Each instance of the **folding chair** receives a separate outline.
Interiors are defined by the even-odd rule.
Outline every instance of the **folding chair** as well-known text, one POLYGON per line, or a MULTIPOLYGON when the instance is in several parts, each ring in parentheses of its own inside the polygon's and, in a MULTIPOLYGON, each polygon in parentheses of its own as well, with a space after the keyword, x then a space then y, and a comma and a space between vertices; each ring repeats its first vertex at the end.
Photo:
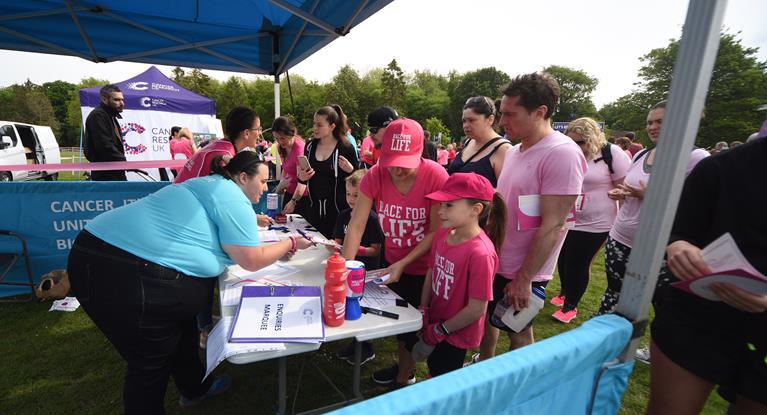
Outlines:
POLYGON ((26 240, 20 235, 14 232, 5 230, 0 230, 0 237, 12 237, 18 239, 21 244, 21 253, 17 252, 0 252, 0 285, 21 286, 29 287, 30 293, 29 298, 16 298, 22 296, 16 296, 9 299, 0 299, 0 302, 9 302, 30 301, 36 298, 34 294, 34 282, 28 253, 26 240), (14 266, 21 258, 23 258, 27 276, 28 282, 23 282, 5 281, 5 278, 9 275, 11 270, 14 266))

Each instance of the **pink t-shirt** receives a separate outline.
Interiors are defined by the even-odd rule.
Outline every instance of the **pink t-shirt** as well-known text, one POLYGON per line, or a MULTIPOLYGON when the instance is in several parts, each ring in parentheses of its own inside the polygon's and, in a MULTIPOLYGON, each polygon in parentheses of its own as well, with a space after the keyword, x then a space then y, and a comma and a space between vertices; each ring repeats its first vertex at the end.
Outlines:
MULTIPOLYGON (((290 153, 283 161, 282 164, 283 177, 290 180, 290 182, 286 190, 288 195, 292 195, 297 187, 298 181, 297 171, 298 167, 298 157, 304 155, 305 142, 300 137, 296 136, 290 153)), ((304 196, 308 195, 308 185, 304 192, 304 196)))
MULTIPOLYGON (((628 247, 632 247, 634 237, 639 225, 639 218, 642 204, 642 200, 628 196, 619 211, 613 227, 609 234, 611 238, 628 247)), ((635 187, 639 187, 641 181, 648 185, 651 174, 645 171, 643 166, 650 151, 646 151, 639 156, 634 158, 626 176, 624 183, 635 187)), ((689 161, 686 169, 685 176, 689 175, 697 163, 709 155, 707 151, 695 148, 691 153, 689 161)))
POLYGON ((362 161, 370 165, 374 165, 377 161, 374 149, 375 149, 375 143, 372 137, 369 135, 363 139, 361 149, 361 161, 362 161), (368 151, 372 153, 372 157, 367 157, 364 153, 368 151))
MULTIPOLYGON (((493 278, 498 269, 498 259, 493 244, 484 231, 474 238, 457 245, 449 245, 446 240, 451 229, 442 228, 436 232, 429 256, 429 266, 432 270, 431 284, 432 292, 429 308, 429 321, 433 323, 450 319, 468 304, 469 299, 489 301, 493 299, 492 290, 493 278)), ((478 347, 483 337, 485 313, 481 318, 447 336, 447 342, 456 347, 466 349, 478 347)))
MULTIPOLYGON (((518 230, 518 220, 519 196, 530 195, 580 195, 587 166, 585 158, 580 148, 567 136, 555 131, 524 151, 520 151, 521 144, 516 145, 507 152, 498 182, 497 190, 506 202, 508 210, 508 217, 506 233, 500 254, 500 274, 508 279, 513 279, 527 256, 537 229, 518 230)), ((551 279, 558 255, 567 232, 562 232, 560 238, 543 266, 534 277, 533 281, 545 281, 551 279)))
MULTIPOLYGON (((613 187, 613 182, 621 181, 625 177, 631 163, 630 159, 618 145, 611 145, 613 174, 610 173, 608 165, 602 160, 596 162, 592 160, 587 162, 588 169, 584 177, 582 192, 584 196, 582 211, 576 212, 576 219, 575 230, 596 233, 610 232, 618 211, 618 202, 610 199, 607 194, 613 187)), ((602 157, 601 152, 595 155, 594 160, 602 157)))
POLYGON ((213 158, 220 155, 235 156, 235 149, 232 143, 224 138, 213 142, 202 148, 189 159, 182 169, 178 170, 178 174, 174 180, 174 183, 181 183, 189 179, 199 177, 211 175, 210 164, 213 158))
POLYGON ((186 138, 180 137, 182 138, 174 139, 170 140, 170 147, 171 157, 176 160, 176 154, 184 154, 186 157, 186 159, 191 159, 193 155, 193 151, 190 140, 186 138))
POLYGON ((443 166, 447 165, 448 163, 448 151, 443 149, 444 150, 438 150, 437 153, 437 163, 443 166))
MULTIPOLYGON (((374 206, 385 237, 385 258, 390 264, 400 260, 406 256, 423 240, 428 232, 430 223, 430 209, 435 202, 424 197, 428 194, 441 190, 448 178, 448 174, 443 167, 430 160, 422 159, 417 171, 415 183, 407 195, 403 195, 398 191, 393 183, 387 168, 382 168, 378 165, 373 166, 363 178, 360 184, 360 191, 374 202, 374 206)), ((409 274, 420 275, 425 275, 428 268, 428 254, 408 265, 404 271, 409 274)))

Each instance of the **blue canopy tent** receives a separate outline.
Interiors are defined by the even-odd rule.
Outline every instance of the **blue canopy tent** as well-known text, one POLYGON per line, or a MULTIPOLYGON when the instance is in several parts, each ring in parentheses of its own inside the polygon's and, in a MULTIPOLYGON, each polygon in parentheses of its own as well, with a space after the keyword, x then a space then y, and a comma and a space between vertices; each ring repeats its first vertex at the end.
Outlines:
POLYGON ((230 0, 226 1, 202 0, 169 0, 160 2, 151 0, 100 0, 96 1, 30 0, 28 1, 0 1, 0 49, 75 56, 95 62, 127 61, 272 75, 275 82, 275 116, 279 115, 279 76, 337 38, 348 34, 350 30, 388 4, 392 0, 230 0))

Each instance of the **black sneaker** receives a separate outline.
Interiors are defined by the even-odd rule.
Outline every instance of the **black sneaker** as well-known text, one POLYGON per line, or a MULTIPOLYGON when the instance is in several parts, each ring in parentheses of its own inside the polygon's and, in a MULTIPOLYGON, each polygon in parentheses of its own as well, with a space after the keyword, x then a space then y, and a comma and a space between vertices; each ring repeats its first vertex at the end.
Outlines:
MULTIPOLYGON (((372 342, 368 341, 362 341, 361 344, 361 354, 360 365, 363 365, 368 362, 374 359, 375 357, 373 346, 372 342)), ((349 364, 352 365, 354 364, 354 350, 356 341, 352 341, 352 342, 343 348, 339 350, 336 354, 337 358, 344 360, 349 364)))
POLYGON ((388 368, 381 369, 373 373, 372 380, 377 383, 383 385, 397 385, 397 387, 402 386, 414 384, 416 382, 416 378, 414 373, 412 373, 407 381, 404 385, 401 385, 396 382, 396 378, 399 370, 398 365, 395 365, 388 368))
POLYGON ((354 347, 356 340, 352 340, 347 346, 345 346, 336 352, 336 357, 341 360, 352 360, 354 357, 354 347))

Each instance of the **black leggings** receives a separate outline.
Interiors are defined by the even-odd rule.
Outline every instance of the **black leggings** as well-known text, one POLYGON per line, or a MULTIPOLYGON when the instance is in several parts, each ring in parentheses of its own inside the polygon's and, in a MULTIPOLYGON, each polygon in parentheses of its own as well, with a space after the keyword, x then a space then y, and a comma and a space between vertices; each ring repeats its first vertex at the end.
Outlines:
POLYGON ((449 372, 455 370, 460 369, 463 365, 467 350, 456 347, 450 344, 447 341, 443 341, 438 344, 429 356, 427 360, 427 364, 429 369, 429 373, 432 378, 449 372))
POLYGON ((558 270, 561 282, 561 293, 565 298, 563 311, 570 311, 577 307, 588 286, 590 273, 590 266, 595 256, 607 238, 608 233, 595 233, 569 230, 558 258, 558 270))

